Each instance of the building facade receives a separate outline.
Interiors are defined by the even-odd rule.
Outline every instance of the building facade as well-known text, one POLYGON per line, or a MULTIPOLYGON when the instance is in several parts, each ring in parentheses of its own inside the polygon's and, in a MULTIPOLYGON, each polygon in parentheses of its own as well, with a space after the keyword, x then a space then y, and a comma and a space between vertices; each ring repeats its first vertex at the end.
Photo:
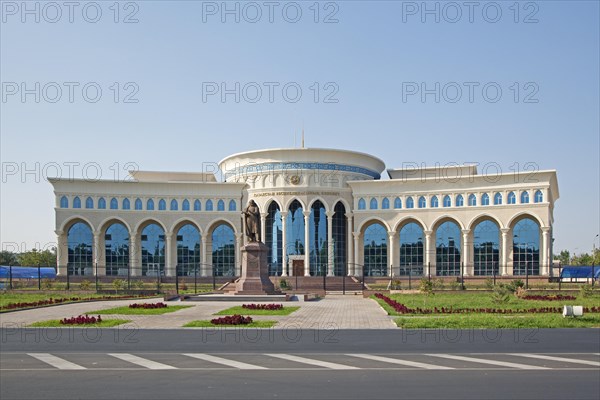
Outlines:
POLYGON ((548 275, 552 258, 552 233, 554 202, 559 198, 556 170, 488 175, 478 175, 476 166, 462 165, 428 168, 386 169, 381 159, 363 153, 343 150, 294 148, 251 151, 230 156, 218 163, 223 180, 218 181, 215 174, 133 171, 129 181, 93 181, 66 179, 51 179, 56 199, 56 232, 58 239, 58 273, 71 275, 152 276, 158 275, 240 276, 241 249, 245 244, 242 210, 253 199, 261 209, 261 239, 269 247, 269 269, 272 276, 399 276, 408 275, 457 276, 492 276, 548 275), (381 179, 385 170, 389 179, 381 179))

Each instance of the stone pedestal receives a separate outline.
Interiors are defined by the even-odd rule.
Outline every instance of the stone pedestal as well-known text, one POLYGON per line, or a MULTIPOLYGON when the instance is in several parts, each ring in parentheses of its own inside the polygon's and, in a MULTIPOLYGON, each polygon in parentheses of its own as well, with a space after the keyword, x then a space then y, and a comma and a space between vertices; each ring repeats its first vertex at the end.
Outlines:
POLYGON ((242 263, 241 270, 241 276, 236 285, 235 295, 281 294, 275 288, 268 275, 268 265, 267 261, 268 247, 262 243, 258 242, 253 242, 241 248, 242 263))

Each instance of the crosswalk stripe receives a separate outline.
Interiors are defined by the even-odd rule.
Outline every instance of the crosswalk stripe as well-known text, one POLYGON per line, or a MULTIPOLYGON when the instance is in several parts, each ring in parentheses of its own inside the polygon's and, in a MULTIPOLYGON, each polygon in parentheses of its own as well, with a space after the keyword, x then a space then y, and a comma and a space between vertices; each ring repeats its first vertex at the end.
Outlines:
POLYGON ((546 370, 551 368, 523 364, 492 360, 469 357, 460 356, 447 354, 426 354, 427 356, 445 358, 454 360, 471 362, 487 364, 527 370, 546 370))
POLYGON ((338 370, 350 370, 359 369, 361 368, 341 364, 312 359, 296 356, 285 354, 264 354, 268 356, 296 362, 301 363, 318 366, 331 369, 338 370))
POLYGON ((268 368, 237 361, 223 358, 210 355, 206 354, 194 353, 185 353, 182 355, 202 360, 220 364, 232 367, 239 369, 248 370, 264 370, 268 368))
POLYGON ((27 353, 28 355, 37 359, 54 367, 58 369, 65 370, 83 370, 87 368, 47 353, 27 353))
POLYGON ((122 360, 128 362, 147 368, 153 370, 158 370, 177 369, 176 367, 157 362, 140 357, 131 354, 125 353, 108 353, 108 355, 122 360))
POLYGON ((595 366, 600 366, 600 362, 586 360, 576 359, 561 357, 542 355, 534 354, 520 354, 514 353, 510 356, 515 356, 531 358, 547 360, 551 361, 555 361, 573 363, 588 365, 595 366))
POLYGON ((380 356, 365 354, 345 354, 348 356, 356 357, 371 360, 387 363, 394 364, 402 365, 419 368, 430 369, 446 370, 455 368, 449 367, 411 361, 380 356))

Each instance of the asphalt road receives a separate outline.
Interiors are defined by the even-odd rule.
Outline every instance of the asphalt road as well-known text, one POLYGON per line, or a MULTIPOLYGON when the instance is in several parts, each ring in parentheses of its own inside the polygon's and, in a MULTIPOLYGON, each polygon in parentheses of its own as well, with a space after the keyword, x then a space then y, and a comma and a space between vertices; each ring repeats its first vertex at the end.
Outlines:
POLYGON ((6 327, 0 330, 0 398, 7 399, 230 399, 234 398, 247 399, 394 399, 405 398, 484 399, 600 399, 600 329, 509 330, 386 330, 262 330, 234 329, 226 330, 40 329, 6 327))

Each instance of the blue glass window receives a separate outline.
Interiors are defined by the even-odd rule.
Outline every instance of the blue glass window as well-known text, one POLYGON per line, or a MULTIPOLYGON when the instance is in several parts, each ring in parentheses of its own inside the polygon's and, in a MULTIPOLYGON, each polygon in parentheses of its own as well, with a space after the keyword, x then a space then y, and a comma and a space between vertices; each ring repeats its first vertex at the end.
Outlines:
POLYGON ((172 199, 170 203, 170 210, 173 211, 177 211, 178 209, 178 203, 176 199, 172 199))
POLYGON ((477 200, 475 195, 474 194, 470 194, 468 200, 468 205, 471 206, 476 206, 477 204, 477 200))
POLYGON ((282 216, 278 204, 274 201, 269 205, 266 221, 265 233, 266 237, 263 239, 268 249, 267 260, 270 276, 277 276, 282 274, 283 260, 282 262, 283 252, 283 237, 282 216))
POLYGON ((513 228, 513 275, 539 275, 539 268, 540 256, 539 252, 540 238, 540 232, 539 225, 533 219, 525 218, 517 222, 513 228))
POLYGON ((452 221, 445 221, 436 230, 436 274, 439 276, 455 276, 460 275, 460 270, 461 252, 460 248, 461 244, 461 232, 458 224, 452 221))
POLYGON ((389 209, 390 207, 390 203, 388 198, 387 197, 382 200, 382 209, 389 209))
POLYGON ((334 276, 342 276, 347 274, 347 230, 346 209, 342 202, 338 202, 334 208, 334 214, 332 222, 334 266, 334 276))
POLYGON ((154 203, 153 199, 148 199, 147 202, 146 210, 154 210, 154 203))
POLYGON ((423 229, 418 223, 411 222, 404 225, 400 231, 399 239, 400 241, 400 275, 405 275, 418 276, 423 274, 424 255, 423 234, 423 229))
POLYGON ((535 203, 539 203, 543 202, 543 193, 539 190, 538 189, 535 193, 534 197, 534 201, 535 203))
POLYGON ((378 209, 378 202, 376 198, 372 198, 370 201, 370 209, 378 209))
POLYGON ((408 197, 406 201, 406 207, 407 209, 411 209, 414 208, 414 201, 412 197, 408 197))
POLYGON ((481 201, 482 206, 488 206, 489 204, 489 195, 486 193, 485 192, 482 196, 481 201))
POLYGON ((311 213, 309 217, 310 263, 310 270, 309 272, 311 276, 320 276, 327 275, 328 261, 328 220, 325 209, 321 201, 317 200, 311 205, 311 213))
POLYGON ((130 208, 130 200, 128 198, 124 198, 122 202, 122 209, 125 210, 129 210, 130 208))
POLYGON ((305 222, 303 213, 303 209, 299 201, 295 200, 290 204, 286 225, 286 243, 287 245, 285 250, 287 255, 305 255, 305 222))
POLYGON ((514 192, 510 192, 508 195, 508 204, 516 204, 516 196, 514 192))
POLYGON ((229 211, 236 211, 237 207, 236 202, 235 200, 230 200, 229 203, 229 211))
POLYGON ((142 230, 141 241, 142 275, 145 276, 151 276, 164 275, 165 259, 165 239, 164 230, 157 224, 151 223, 142 230))
POLYGON ((522 204, 526 204, 529 203, 529 193, 527 191, 523 191, 521 194, 521 202, 522 204))
POLYGON ((60 200, 60 208, 68 208, 68 200, 66 196, 62 196, 60 200))
POLYGON ((206 201, 206 211, 213 211, 213 204, 212 199, 211 201, 210 199, 206 201))
POLYGON ((475 227, 473 236, 474 242, 474 274, 478 276, 490 276, 499 274, 499 245, 500 233, 497 224, 490 220, 484 220, 475 227))
POLYGON ((388 235, 384 226, 378 223, 374 223, 367 228, 364 233, 363 247, 364 253, 364 276, 387 276, 387 266, 388 262, 387 257, 387 245, 388 235))
POLYGON ((137 198, 135 201, 135 210, 142 210, 143 206, 142 208, 142 203, 141 199, 137 198))
POLYGON ((81 201, 79 197, 77 195, 73 200, 73 208, 74 208, 78 209, 81 208, 81 201))
POLYGON ((397 209, 401 209, 402 207, 402 200, 398 197, 396 197, 394 201, 394 208, 397 209))
POLYGON ((89 196, 86 200, 86 209, 93 209, 94 207, 94 202, 92 198, 90 197, 89 196))
POLYGON ((190 204, 188 200, 186 199, 185 198, 182 204, 182 210, 185 211, 189 211, 190 209, 190 204))
POLYGON ((195 200, 194 203, 194 211, 201 211, 201 204, 200 200, 195 200))
POLYGON ((112 276, 128 274, 129 260, 129 232, 123 224, 119 223, 114 223, 107 228, 105 235, 105 249, 106 271, 106 275, 112 276))
POLYGON ((220 199, 219 201, 218 199, 217 206, 217 210, 219 211, 223 211, 225 210, 225 206, 224 201, 220 199))
POLYGON ((443 207, 451 207, 451 197, 449 195, 445 195, 443 201, 443 207))
POLYGON ((366 208, 366 203, 364 199, 362 198, 360 198, 358 202, 358 209, 361 210, 365 210, 366 208))
MULTIPOLYGON (((177 273, 180 276, 196 276, 200 275, 201 256, 200 252, 201 244, 201 239, 199 230, 193 224, 186 224, 179 229, 177 233, 177 264, 178 268, 177 273)), ((188 210, 189 208, 189 201, 188 203, 188 210)))
POLYGON ((494 204, 497 205, 502 205, 503 199, 503 197, 501 193, 497 192, 494 196, 494 204))
POLYGON ((116 198, 112 198, 110 202, 110 209, 118 209, 118 202, 116 198))
POLYGON ((456 200, 455 203, 456 207, 460 207, 464 206, 464 200, 463 196, 459 194, 459 195, 456 196, 456 200))
POLYGON ((70 275, 92 275, 93 267, 93 236, 91 228, 85 222, 77 222, 70 227, 67 234, 68 263, 67 272, 70 275))
POLYGON ((215 228, 212 234, 212 261, 214 270, 216 276, 235 276, 235 244, 234 231, 229 225, 222 224, 215 228))
POLYGON ((98 209, 106 209, 106 201, 102 196, 98 201, 98 209))
POLYGON ((425 208, 426 206, 426 201, 425 197, 421 196, 418 201, 418 208, 425 208))
POLYGON ((430 203, 432 208, 436 208, 439 207, 439 201, 437 196, 433 196, 431 199, 430 203))
POLYGON ((158 209, 163 211, 166 210, 166 201, 163 199, 161 199, 159 200, 158 209))

